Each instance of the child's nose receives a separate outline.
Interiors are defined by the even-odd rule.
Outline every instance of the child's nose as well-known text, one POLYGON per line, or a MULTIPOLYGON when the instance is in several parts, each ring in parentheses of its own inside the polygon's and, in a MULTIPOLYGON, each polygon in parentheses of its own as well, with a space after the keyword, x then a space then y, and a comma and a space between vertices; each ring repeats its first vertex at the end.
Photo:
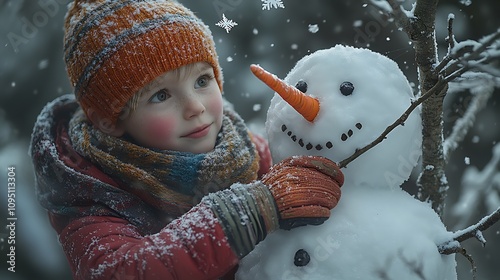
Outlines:
POLYGON ((205 111, 205 107, 201 99, 195 95, 190 95, 185 99, 184 106, 184 116, 186 119, 190 119, 197 116, 201 114, 205 111))

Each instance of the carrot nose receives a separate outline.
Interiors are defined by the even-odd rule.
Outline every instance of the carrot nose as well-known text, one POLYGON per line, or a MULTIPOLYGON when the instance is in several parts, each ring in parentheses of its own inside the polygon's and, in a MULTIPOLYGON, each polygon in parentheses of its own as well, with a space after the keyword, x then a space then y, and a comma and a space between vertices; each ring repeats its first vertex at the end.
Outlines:
POLYGON ((296 88, 287 84, 276 76, 265 70, 261 67, 257 65, 253 64, 250 67, 253 74, 278 94, 300 114, 307 120, 312 123, 319 112, 319 102, 317 99, 307 95, 302 92, 296 88))

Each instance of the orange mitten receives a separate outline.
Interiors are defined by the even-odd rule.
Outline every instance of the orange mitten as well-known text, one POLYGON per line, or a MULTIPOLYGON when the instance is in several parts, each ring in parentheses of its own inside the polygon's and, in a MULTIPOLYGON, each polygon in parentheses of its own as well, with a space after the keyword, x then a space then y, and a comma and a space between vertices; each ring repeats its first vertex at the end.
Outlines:
POLYGON ((330 210, 336 206, 340 198, 341 194, 340 188, 344 180, 343 174, 335 163, 323 157, 313 156, 295 156, 286 159, 279 163, 273 166, 269 173, 264 176, 261 181, 268 186, 275 200, 280 217, 280 228, 285 229, 289 229, 308 224, 320 224, 330 217, 330 210))

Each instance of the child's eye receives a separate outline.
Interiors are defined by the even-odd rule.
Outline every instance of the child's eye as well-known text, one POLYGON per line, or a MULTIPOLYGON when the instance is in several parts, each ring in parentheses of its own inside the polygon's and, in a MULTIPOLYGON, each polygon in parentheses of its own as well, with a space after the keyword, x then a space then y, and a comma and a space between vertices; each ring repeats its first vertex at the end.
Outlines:
POLYGON ((163 89, 154 94, 149 100, 152 103, 159 103, 165 101, 169 96, 167 90, 163 89))
POLYGON ((213 76, 207 74, 200 76, 196 81, 195 88, 200 88, 208 86, 210 80, 214 78, 213 76))

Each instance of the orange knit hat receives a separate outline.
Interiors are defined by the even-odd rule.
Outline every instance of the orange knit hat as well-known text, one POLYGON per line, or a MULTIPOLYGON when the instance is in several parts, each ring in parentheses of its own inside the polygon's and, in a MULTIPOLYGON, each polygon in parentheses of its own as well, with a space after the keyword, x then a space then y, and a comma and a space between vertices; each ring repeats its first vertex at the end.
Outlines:
POLYGON ((219 64, 212 35, 208 27, 188 9, 175 0, 76 0, 70 4, 66 15, 64 52, 67 71, 72 84, 75 88, 75 96, 86 114, 89 108, 93 109, 99 117, 104 118, 112 123, 116 122, 122 110, 130 98, 140 89, 165 72, 196 62, 208 62, 213 68, 221 92, 223 76, 219 64))

